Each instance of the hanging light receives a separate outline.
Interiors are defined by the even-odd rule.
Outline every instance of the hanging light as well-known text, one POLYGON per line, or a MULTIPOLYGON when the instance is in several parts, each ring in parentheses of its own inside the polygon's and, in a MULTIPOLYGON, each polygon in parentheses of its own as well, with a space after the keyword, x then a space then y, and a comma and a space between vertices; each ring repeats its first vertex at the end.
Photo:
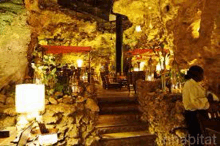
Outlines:
POLYGON ((80 59, 76 61, 78 62, 77 63, 78 67, 82 67, 83 62, 84 61, 80 59))
POLYGON ((137 32, 141 32, 142 30, 140 25, 137 25, 135 29, 137 32))

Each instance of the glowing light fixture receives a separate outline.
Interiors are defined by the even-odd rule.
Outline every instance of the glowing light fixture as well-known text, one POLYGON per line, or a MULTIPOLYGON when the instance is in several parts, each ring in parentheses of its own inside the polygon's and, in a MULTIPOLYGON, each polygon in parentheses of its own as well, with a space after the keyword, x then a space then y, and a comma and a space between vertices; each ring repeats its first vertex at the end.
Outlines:
POLYGON ((140 65, 140 70, 143 71, 145 63, 146 62, 141 62, 140 65))
POLYGON ((50 145, 55 144, 58 140, 57 134, 55 133, 52 134, 40 135, 39 136, 39 143, 42 145, 50 145))
POLYGON ((77 63, 78 67, 82 67, 83 62, 84 61, 80 59, 76 61, 78 62, 77 63))
POLYGON ((156 65, 156 69, 157 71, 161 71, 162 68, 160 64, 159 63, 156 65))
POLYGON ((142 30, 141 31, 141 26, 139 24, 138 27, 137 25, 135 29, 137 32, 141 32, 142 30))
POLYGON ((16 105, 16 112, 19 113, 34 113, 42 111, 45 109, 45 87, 44 85, 30 84, 19 84, 21 85, 16 85, 16 95, 15 99, 16 105))
POLYGON ((139 71, 139 68, 134 68, 134 71, 139 71))
POLYGON ((149 75, 147 77, 147 81, 153 81, 153 74, 149 75))

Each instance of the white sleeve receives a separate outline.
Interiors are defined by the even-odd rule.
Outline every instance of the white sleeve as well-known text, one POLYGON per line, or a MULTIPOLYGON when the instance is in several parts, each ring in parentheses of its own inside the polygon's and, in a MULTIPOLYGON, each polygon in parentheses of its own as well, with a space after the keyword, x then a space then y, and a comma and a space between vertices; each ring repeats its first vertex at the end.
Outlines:
POLYGON ((208 109, 210 105, 209 104, 208 100, 205 95, 201 94, 204 93, 202 89, 201 90, 200 92, 200 88, 197 87, 193 85, 188 85, 188 87, 187 85, 183 91, 183 96, 186 96, 182 98, 185 98, 185 100, 183 100, 183 102, 185 106, 189 110, 195 110, 208 109))
POLYGON ((193 100, 191 101, 193 101, 192 105, 193 105, 195 109, 203 110, 204 109, 208 109, 210 105, 207 98, 205 97, 198 97, 193 100))

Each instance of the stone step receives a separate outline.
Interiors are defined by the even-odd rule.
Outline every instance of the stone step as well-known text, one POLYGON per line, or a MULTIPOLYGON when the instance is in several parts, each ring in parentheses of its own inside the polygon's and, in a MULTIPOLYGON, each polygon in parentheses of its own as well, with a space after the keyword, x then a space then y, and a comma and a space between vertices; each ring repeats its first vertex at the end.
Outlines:
POLYGON ((118 103, 122 102, 126 103, 137 102, 137 98, 135 97, 127 97, 121 96, 117 96, 115 97, 103 98, 101 97, 97 98, 99 104, 100 103, 118 103))
POLYGON ((121 102, 123 103, 99 103, 100 110, 100 114, 108 114, 112 113, 127 112, 125 111, 129 112, 132 112, 139 111, 138 106, 138 104, 136 103, 130 102, 132 103, 125 103, 121 102))
POLYGON ((156 139, 156 135, 149 134, 147 131, 138 131, 136 132, 127 132, 115 133, 103 134, 101 135, 100 146, 154 146, 156 145, 155 141, 156 139))
POLYGON ((126 123, 132 122, 136 122, 140 121, 141 113, 139 112, 130 112, 132 113, 126 112, 120 112, 122 113, 110 114, 103 114, 105 115, 100 114, 98 120, 97 124, 118 124, 128 122, 126 123))
POLYGON ((116 125, 118 124, 100 124, 96 126, 97 129, 99 134, 114 133, 123 132, 127 132, 142 131, 147 130, 148 126, 146 123, 140 122, 135 122, 131 123, 123 123, 116 125))

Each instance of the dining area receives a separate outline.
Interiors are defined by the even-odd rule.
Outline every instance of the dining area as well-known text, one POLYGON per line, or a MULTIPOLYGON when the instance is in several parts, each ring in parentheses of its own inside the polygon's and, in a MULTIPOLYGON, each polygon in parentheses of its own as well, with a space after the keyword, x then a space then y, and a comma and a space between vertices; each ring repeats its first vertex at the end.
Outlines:
POLYGON ((130 93, 130 91, 134 91, 136 94, 136 82, 138 79, 145 80, 145 76, 146 72, 144 71, 134 71, 126 73, 120 75, 120 74, 111 73, 107 74, 104 72, 100 72, 100 74, 102 82, 102 87, 105 89, 111 89, 109 88, 119 89, 126 88, 130 93))

